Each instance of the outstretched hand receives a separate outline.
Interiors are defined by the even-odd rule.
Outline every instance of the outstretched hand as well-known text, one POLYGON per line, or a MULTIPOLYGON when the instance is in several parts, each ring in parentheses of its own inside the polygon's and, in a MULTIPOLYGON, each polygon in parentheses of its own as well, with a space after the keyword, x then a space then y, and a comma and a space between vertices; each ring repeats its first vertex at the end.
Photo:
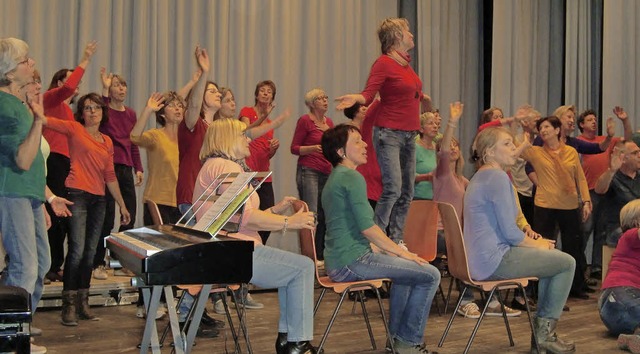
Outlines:
POLYGON ((615 134, 615 122, 612 117, 608 117, 606 123, 606 128, 607 134, 609 137, 613 137, 615 134))
POLYGON ((619 119, 623 121, 628 119, 628 115, 627 114, 624 110, 623 107, 617 106, 615 106, 613 110, 613 112, 617 117, 619 119))
POLYGON ((27 104, 33 113, 35 121, 43 121, 45 120, 43 104, 43 95, 38 93, 34 94, 28 92, 26 96, 27 100, 27 104))
POLYGON ((195 52, 196 62, 197 60, 198 65, 203 72, 208 72, 210 69, 210 60, 208 55, 206 49, 202 48, 199 46, 197 46, 195 52))
POLYGON ((356 96, 357 95, 352 94, 348 94, 336 98, 335 101, 340 103, 336 106, 337 111, 338 110, 343 110, 347 108, 351 107, 357 103, 356 96))
POLYGON ((163 94, 158 92, 154 92, 150 97, 147 102, 147 108, 151 109, 152 111, 157 112, 164 107, 164 104, 165 98, 163 94))
POLYGON ((113 77, 113 73, 108 73, 108 75, 105 67, 101 67, 100 71, 100 75, 102 83, 103 88, 109 88, 111 85, 113 77))
POLYGON ((89 42, 88 42, 85 47, 83 52, 83 56, 81 60, 82 61, 89 61, 91 58, 95 53, 97 49, 97 41, 93 40, 89 42))
POLYGON ((455 123, 460 119, 463 112, 464 104, 458 101, 455 102, 450 104, 450 118, 452 123, 455 123))

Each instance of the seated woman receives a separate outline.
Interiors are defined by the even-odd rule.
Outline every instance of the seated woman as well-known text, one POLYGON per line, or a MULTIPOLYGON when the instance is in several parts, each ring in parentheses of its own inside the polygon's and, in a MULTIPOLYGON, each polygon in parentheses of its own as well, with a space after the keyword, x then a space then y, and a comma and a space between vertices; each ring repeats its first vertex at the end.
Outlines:
MULTIPOLYGON (((526 277, 539 277, 537 314, 534 321, 539 347, 549 353, 571 353, 575 351, 575 344, 562 341, 555 333, 555 329, 570 290, 576 261, 569 255, 554 249, 555 242, 541 237, 530 236, 521 230, 516 223, 517 206, 513 187, 505 170, 515 163, 518 152, 508 131, 503 128, 487 128, 478 134, 474 144, 480 167, 469 183, 464 197, 464 240, 468 255, 470 275, 474 280, 496 280, 526 277)), ((532 350, 537 349, 532 344, 532 350)))
POLYGON ((629 350, 633 353, 640 353, 640 266, 637 261, 640 257, 640 236, 639 232, 640 222, 640 200, 636 199, 625 205, 620 212, 621 227, 624 233, 619 240, 610 262, 607 274, 602 285, 602 293, 599 300, 600 317, 611 334, 618 335, 618 344, 621 349, 629 350))
MULTIPOLYGON (((304 256, 263 245, 258 231, 265 230, 271 231, 291 229, 311 229, 315 227, 313 212, 299 212, 291 216, 280 215, 288 209, 294 199, 287 197, 268 210, 262 211, 258 208, 260 203, 258 195, 254 192, 247 202, 239 231, 228 236, 230 237, 254 242, 256 247, 253 253, 253 276, 249 282, 263 288, 278 288, 280 309, 281 313, 278 328, 278 337, 276 343, 276 353, 296 353, 315 354, 316 350, 310 344, 313 334, 313 302, 314 264, 310 259, 304 256)), ((249 171, 243 160, 249 155, 249 139, 245 135, 246 125, 239 120, 224 118, 212 122, 207 130, 200 155, 204 163, 197 177, 193 197, 197 218, 202 217, 208 208, 207 204, 201 208, 197 200, 214 179, 222 174, 249 171)))
POLYGON ((362 139, 359 131, 355 126, 341 124, 325 132, 322 137, 322 151, 326 159, 334 166, 322 194, 322 204, 325 208, 327 231, 325 241, 325 266, 328 274, 333 281, 342 282, 379 278, 390 278, 393 283, 390 295, 390 312, 389 329, 394 341, 394 345, 397 353, 429 353, 423 343, 426 323, 429 316, 429 311, 440 280, 440 272, 423 259, 394 243, 374 222, 374 213, 367 199, 366 184, 362 175, 355 168, 367 161, 366 144, 362 139))

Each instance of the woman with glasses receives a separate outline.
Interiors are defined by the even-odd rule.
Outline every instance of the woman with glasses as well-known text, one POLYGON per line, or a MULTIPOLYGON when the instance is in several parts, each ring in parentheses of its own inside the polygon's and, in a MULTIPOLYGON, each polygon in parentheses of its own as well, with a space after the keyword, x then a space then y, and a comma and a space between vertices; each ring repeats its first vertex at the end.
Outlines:
MULTIPOLYGON (((164 223, 175 223, 180 219, 181 215, 176 202, 176 189, 178 174, 179 157, 178 152, 178 127, 184 118, 185 108, 185 101, 175 92, 171 91, 164 94, 155 92, 149 98, 145 107, 131 132, 131 142, 147 150, 148 166, 149 173, 143 197, 145 201, 151 201, 157 204, 160 214, 164 223), (155 113, 157 124, 161 127, 144 131, 151 113, 155 113)), ((143 215, 145 225, 154 224, 149 209, 145 206, 143 215)))
POLYGON ((64 263, 62 301, 63 299, 62 324, 68 326, 78 326, 77 318, 90 321, 97 318, 89 312, 88 298, 94 257, 103 224, 106 206, 105 185, 119 206, 121 215, 121 223, 130 223, 130 215, 122 197, 113 167, 113 144, 111 139, 99 131, 99 126, 108 120, 107 108, 104 104, 101 96, 93 93, 80 97, 75 115, 76 121, 69 121, 48 117, 46 121, 47 128, 67 136, 70 155, 70 172, 65 182, 67 189, 67 199, 74 203, 69 208, 71 212, 68 252, 64 263))
POLYGON ((306 202, 310 210, 316 212, 318 216, 318 222, 315 241, 316 253, 319 261, 323 261, 325 226, 324 214, 320 198, 325 184, 332 167, 322 154, 321 139, 323 133, 334 126, 332 120, 325 116, 328 109, 328 97, 323 89, 315 88, 305 94, 305 103, 310 112, 300 117, 297 123, 290 149, 292 154, 299 156, 298 160, 296 178, 297 187, 300 199, 306 202))

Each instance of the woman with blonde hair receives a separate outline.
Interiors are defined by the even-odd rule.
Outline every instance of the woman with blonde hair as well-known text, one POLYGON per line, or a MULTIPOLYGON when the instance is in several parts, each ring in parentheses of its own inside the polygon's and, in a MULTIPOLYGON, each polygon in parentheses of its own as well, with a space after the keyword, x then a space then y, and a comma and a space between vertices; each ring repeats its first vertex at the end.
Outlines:
POLYGON ((439 126, 436 120, 435 115, 431 112, 426 112, 420 115, 420 121, 419 138, 415 141, 416 146, 415 161, 416 168, 414 196, 413 199, 428 200, 433 199, 434 192, 433 185, 433 173, 436 168, 436 146, 435 139, 438 134, 439 126))
POLYGON ((409 64, 411 60, 409 52, 414 46, 413 35, 410 31, 408 21, 403 18, 389 18, 384 20, 378 29, 378 35, 381 45, 382 54, 373 64, 364 90, 358 94, 348 94, 337 98, 337 109, 345 109, 357 103, 368 105, 374 100, 376 93, 380 93, 381 101, 373 136, 373 141, 381 171, 383 190, 375 209, 375 223, 385 231, 389 226, 389 237, 398 244, 402 239, 405 221, 414 192, 416 165, 416 149, 415 136, 420 127, 419 117, 422 103, 422 111, 431 111, 431 98, 422 91, 422 82, 409 64))
MULTIPOLYGON (((278 288, 280 309, 280 315, 276 345, 276 353, 300 353, 313 354, 317 351, 309 344, 313 336, 313 301, 314 263, 307 257, 263 245, 258 231, 262 230, 315 229, 314 212, 299 212, 291 216, 284 215, 295 199, 291 197, 286 197, 268 210, 264 211, 258 209, 260 201, 258 195, 254 192, 245 205, 241 224, 237 233, 227 234, 232 238, 254 242, 252 283, 263 288, 278 288)), ((197 218, 202 217, 212 203, 207 201, 202 208, 198 198, 218 176, 228 173, 238 173, 249 170, 243 161, 250 154, 249 145, 250 140, 245 134, 246 125, 238 120, 232 119, 222 119, 212 122, 207 131, 199 157, 205 161, 197 177, 193 198, 197 218)))
MULTIPOLYGON (((555 329, 568 295, 575 267, 575 260, 567 254, 554 250, 555 242, 539 237, 533 237, 521 230, 516 223, 517 209, 515 191, 505 170, 514 164, 519 153, 514 144, 511 134, 505 128, 487 128, 477 135, 474 144, 480 167, 469 183, 464 200, 464 242, 466 248, 474 251, 468 253, 469 270, 472 278, 476 280, 496 280, 527 277, 539 277, 538 294, 538 306, 534 324, 538 347, 552 353, 571 353, 575 351, 575 345, 564 341, 557 337, 555 329)), ((537 349, 532 337, 532 350, 537 349)))
POLYGON ((619 240, 611 259, 607 273, 602 285, 602 293, 598 302, 600 317, 611 334, 618 335, 618 345, 620 349, 628 350, 636 354, 640 353, 640 267, 638 263, 640 256, 640 200, 636 199, 626 204, 620 212, 620 221, 623 234, 619 240))
POLYGON ((310 210, 316 212, 318 216, 318 226, 316 232, 315 244, 318 260, 322 261, 324 257, 323 253, 324 249, 325 222, 324 213, 320 200, 323 188, 331 171, 331 165, 322 154, 321 141, 322 134, 334 125, 331 119, 325 116, 328 109, 328 97, 323 89, 316 88, 307 92, 304 97, 306 105, 309 109, 309 113, 300 117, 297 123, 290 149, 292 154, 299 155, 296 176, 296 183, 300 199, 306 202, 310 210))

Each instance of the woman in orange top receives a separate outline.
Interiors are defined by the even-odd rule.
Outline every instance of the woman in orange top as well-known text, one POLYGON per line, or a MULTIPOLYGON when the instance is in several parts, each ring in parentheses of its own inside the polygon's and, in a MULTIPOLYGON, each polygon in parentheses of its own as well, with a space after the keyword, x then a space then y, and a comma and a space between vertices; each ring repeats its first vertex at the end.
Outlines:
POLYGON ((97 318, 89 312, 88 297, 94 257, 103 224, 106 204, 105 195, 105 184, 119 206, 123 225, 130 222, 130 215, 124 203, 115 175, 113 165, 113 144, 109 137, 99 132, 98 127, 108 119, 107 109, 100 95, 93 93, 80 97, 75 115, 76 122, 47 117, 46 127, 67 136, 70 154, 70 172, 65 182, 68 194, 67 199, 75 204, 70 207, 71 213, 68 252, 64 264, 62 300, 63 298, 62 325, 76 326, 78 317, 88 320, 97 318))

